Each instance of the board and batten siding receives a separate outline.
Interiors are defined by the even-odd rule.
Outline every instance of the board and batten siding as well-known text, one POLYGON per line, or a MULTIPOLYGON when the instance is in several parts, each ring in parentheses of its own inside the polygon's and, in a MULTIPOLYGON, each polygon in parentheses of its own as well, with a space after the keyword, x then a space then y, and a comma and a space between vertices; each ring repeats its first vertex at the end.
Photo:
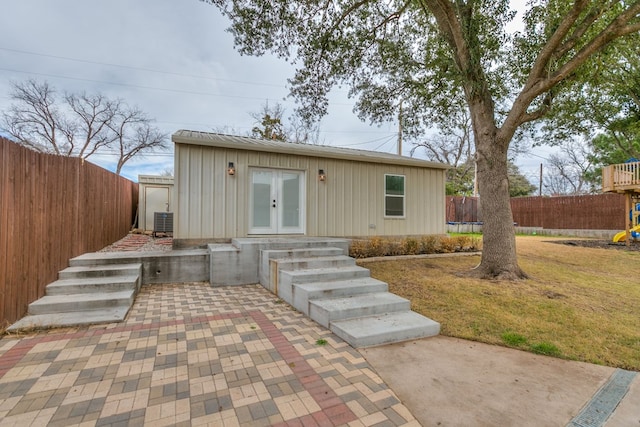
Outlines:
POLYGON ((321 157, 226 148, 175 142, 174 240, 217 241, 249 236, 249 216, 250 168, 260 168, 305 171, 306 215, 306 236, 341 237, 444 234, 445 230, 445 169, 370 162, 321 157), (405 218, 384 218, 384 178, 385 174, 405 175, 405 218), (234 176, 227 175, 228 162, 234 162, 236 172, 234 176), (318 169, 324 169, 327 179, 322 183, 318 178, 318 169))

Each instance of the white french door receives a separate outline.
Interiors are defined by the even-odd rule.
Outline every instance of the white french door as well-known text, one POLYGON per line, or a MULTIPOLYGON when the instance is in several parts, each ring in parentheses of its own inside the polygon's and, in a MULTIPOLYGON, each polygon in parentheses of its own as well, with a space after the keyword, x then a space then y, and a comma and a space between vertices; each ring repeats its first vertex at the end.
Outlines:
POLYGON ((250 203, 250 221, 249 234, 304 234, 305 205, 304 188, 305 177, 303 171, 252 169, 251 174, 250 203))

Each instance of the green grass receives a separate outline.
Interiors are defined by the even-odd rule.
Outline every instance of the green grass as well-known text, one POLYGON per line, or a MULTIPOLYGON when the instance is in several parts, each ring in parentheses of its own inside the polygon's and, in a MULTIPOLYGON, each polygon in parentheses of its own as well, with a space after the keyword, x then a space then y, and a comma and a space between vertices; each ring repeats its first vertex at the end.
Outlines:
POLYGON ((366 262, 365 266, 371 269, 372 276, 389 283, 390 291, 412 300, 412 309, 441 323, 443 335, 451 336, 517 348, 542 354, 640 371, 640 268, 640 252, 631 252, 570 246, 553 243, 553 238, 541 236, 517 236, 517 243, 520 265, 531 279, 512 282, 474 279, 465 274, 478 264, 480 256, 415 259, 396 261, 366 262))
POLYGON ((456 237, 458 236, 467 237, 482 238, 482 233, 480 232, 450 232, 446 234, 450 236, 451 237, 456 237))
POLYGON ((527 338, 519 334, 511 332, 506 332, 501 335, 502 340, 507 346, 514 347, 518 347, 522 345, 527 343, 527 338))
POLYGON ((561 356, 561 353, 557 346, 551 343, 543 342, 544 343, 533 344, 530 348, 532 352, 545 355, 559 357, 561 356))

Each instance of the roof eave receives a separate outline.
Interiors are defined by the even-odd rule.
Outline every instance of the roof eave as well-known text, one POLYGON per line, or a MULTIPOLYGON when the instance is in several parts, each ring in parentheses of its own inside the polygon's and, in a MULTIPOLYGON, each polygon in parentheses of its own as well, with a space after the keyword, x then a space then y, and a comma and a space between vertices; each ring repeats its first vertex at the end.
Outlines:
MULTIPOLYGON (((217 134, 201 132, 196 137, 184 135, 185 131, 180 130, 172 135, 172 142, 179 144, 199 145, 238 150, 243 150, 296 155, 309 157, 326 158, 373 163, 383 163, 393 165, 399 165, 438 169, 448 169, 451 167, 445 164, 407 157, 397 156, 393 158, 389 158, 382 156, 375 152, 370 151, 350 149, 349 152, 335 152, 328 150, 320 152, 309 150, 311 146, 303 144, 287 143, 267 145, 252 144, 248 144, 240 146, 238 143, 226 138, 216 137, 217 134), (202 138, 203 134, 210 138, 202 138)), ((250 141, 255 138, 241 137, 231 137, 234 138, 241 138, 250 141)))

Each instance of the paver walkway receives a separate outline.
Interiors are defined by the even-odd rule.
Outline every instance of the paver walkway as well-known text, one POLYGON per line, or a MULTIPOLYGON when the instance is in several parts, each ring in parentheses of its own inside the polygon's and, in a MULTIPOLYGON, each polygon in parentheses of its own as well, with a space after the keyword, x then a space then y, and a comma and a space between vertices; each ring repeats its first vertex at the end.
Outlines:
POLYGON ((4 336, 0 341, 0 426, 118 426, 122 425, 301 426, 376 426, 419 425, 413 416, 358 352, 328 331, 294 310, 258 285, 212 288, 206 283, 144 286, 125 322, 78 329, 54 330, 21 337, 4 336))

